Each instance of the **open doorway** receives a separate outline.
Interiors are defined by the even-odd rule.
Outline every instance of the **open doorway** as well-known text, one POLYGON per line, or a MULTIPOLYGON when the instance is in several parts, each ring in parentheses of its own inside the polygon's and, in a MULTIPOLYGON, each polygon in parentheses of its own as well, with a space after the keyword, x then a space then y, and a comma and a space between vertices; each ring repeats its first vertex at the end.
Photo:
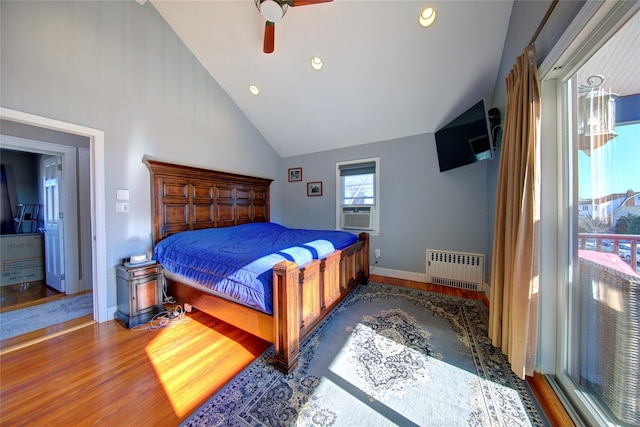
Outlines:
POLYGON ((83 253, 91 258, 92 266, 91 274, 93 286, 93 319, 98 322, 104 322, 110 319, 107 298, 106 225, 104 202, 104 180, 105 176, 104 161, 105 152, 103 131, 71 123, 0 107, 0 118, 3 124, 2 129, 4 134, 6 122, 25 125, 44 131, 52 130, 78 136, 87 137, 90 141, 90 150, 83 155, 89 156, 90 172, 90 181, 83 184, 90 188, 90 230, 83 233, 89 236, 90 250, 83 253))
MULTIPOLYGON (((11 285, 20 284, 25 294, 29 289, 28 282, 44 281, 50 291, 70 295, 92 290, 90 222, 90 190, 89 143, 87 137, 76 141, 71 138, 66 145, 10 136, 2 134, 2 163, 5 169, 3 204, 9 206, 8 212, 3 211, 2 241, 6 243, 3 247, 3 262, 2 291, 11 285), (17 249, 31 247, 33 253, 23 254, 17 249)), ((3 299, 3 307, 9 302, 3 299)))
MULTIPOLYGON (((50 139, 62 143, 56 143, 12 136, 5 133, 30 135, 30 131, 4 122, 0 155, 4 170, 3 183, 3 205, 11 207, 2 211, 2 284, 0 290, 3 324, 12 323, 12 317, 29 316, 34 327, 17 324, 17 329, 26 332, 91 314, 93 305, 92 284, 90 173, 90 147, 88 138, 79 138, 59 133, 48 138, 36 134, 41 139, 50 139), (35 309, 36 304, 47 304, 35 309)), ((6 338, 5 329, 3 325, 2 336, 6 338)), ((17 334, 12 329, 10 335, 17 334)))
MULTIPOLYGON (((42 181, 38 165, 45 157, 41 154, 7 149, 0 139, 0 155, 2 174, 0 184, 2 188, 2 203, 0 239, 0 255, 2 263, 2 275, 0 279, 0 311, 4 312, 46 302, 64 295, 64 290, 57 284, 49 284, 46 279, 45 234, 44 207, 40 182, 42 181)), ((46 158, 61 161, 60 156, 47 156, 46 158)))

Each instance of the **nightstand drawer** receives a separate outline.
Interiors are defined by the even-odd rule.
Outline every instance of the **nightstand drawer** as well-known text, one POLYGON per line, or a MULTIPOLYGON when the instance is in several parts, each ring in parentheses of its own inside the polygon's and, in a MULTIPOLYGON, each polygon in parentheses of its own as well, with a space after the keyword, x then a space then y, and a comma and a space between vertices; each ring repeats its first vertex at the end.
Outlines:
POLYGON ((161 268, 160 264, 154 264, 152 265, 136 267, 121 267, 117 269, 117 276, 122 278, 126 280, 129 280, 146 276, 161 273, 161 268))
POLYGON ((152 274, 159 274, 160 272, 160 265, 158 264, 154 264, 156 265, 147 266, 143 268, 137 268, 129 270, 129 272, 132 278, 135 278, 144 276, 152 274))

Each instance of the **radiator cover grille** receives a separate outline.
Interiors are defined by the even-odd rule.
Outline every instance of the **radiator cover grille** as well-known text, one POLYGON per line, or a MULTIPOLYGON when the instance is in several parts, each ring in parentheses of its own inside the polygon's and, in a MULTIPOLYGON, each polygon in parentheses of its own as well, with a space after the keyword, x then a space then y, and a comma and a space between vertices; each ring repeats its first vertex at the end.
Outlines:
POLYGON ((427 257, 426 261, 427 269, 426 273, 429 283, 453 287, 468 290, 481 291, 484 280, 484 254, 469 253, 427 249, 427 257))

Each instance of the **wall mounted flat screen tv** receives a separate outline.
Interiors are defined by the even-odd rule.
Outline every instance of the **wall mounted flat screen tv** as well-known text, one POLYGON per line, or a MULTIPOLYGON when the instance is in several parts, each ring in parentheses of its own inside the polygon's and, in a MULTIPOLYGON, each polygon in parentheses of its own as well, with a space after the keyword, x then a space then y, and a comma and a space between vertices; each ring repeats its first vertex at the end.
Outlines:
POLYGON ((488 117, 483 100, 481 100, 443 127, 435 132, 435 136, 440 172, 442 172, 484 160, 492 159, 494 155, 493 144, 488 117))

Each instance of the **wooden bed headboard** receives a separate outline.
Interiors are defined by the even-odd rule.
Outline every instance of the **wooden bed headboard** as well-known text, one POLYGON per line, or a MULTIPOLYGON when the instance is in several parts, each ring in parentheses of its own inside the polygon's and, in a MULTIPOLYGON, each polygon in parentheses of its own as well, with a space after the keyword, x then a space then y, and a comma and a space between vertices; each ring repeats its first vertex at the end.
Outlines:
POLYGON ((144 158, 143 162, 147 165, 151 173, 151 192, 153 227, 153 244, 176 232, 206 228, 230 226, 253 222, 270 222, 269 188, 272 180, 174 164, 144 158))

